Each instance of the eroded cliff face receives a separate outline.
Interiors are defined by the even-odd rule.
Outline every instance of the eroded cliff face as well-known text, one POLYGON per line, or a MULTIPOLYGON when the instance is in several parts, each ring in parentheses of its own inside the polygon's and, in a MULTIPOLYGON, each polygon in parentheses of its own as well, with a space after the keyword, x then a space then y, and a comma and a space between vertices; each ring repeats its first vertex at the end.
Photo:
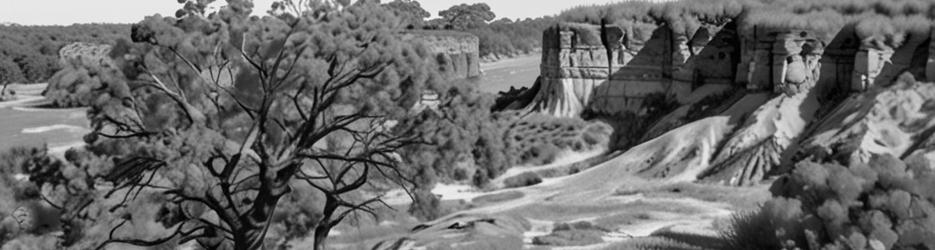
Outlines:
POLYGON ((931 89, 915 87, 916 91, 899 91, 892 85, 901 74, 908 72, 920 79, 935 79, 935 47, 931 42, 934 34, 910 34, 897 48, 860 40, 851 24, 837 31, 739 28, 733 23, 722 25, 704 25, 691 37, 659 26, 650 39, 638 40, 621 28, 592 25, 566 24, 545 31, 541 83, 536 96, 526 109, 561 116, 591 115, 610 121, 616 128, 615 148, 662 156, 649 160, 636 173, 641 176, 685 180, 697 180, 734 185, 754 184, 776 172, 805 148, 818 153, 818 148, 852 156, 856 160, 862 160, 872 153, 908 154, 912 152, 878 151, 880 143, 930 153, 935 144, 930 126, 932 115, 923 111, 931 108, 931 89), (864 107, 881 106, 880 110, 915 110, 911 119, 898 115, 880 116, 854 110, 840 111, 847 105, 864 107), (687 140, 665 137, 676 131, 688 131, 711 122, 717 122, 716 132, 697 134, 703 138, 687 140), (841 119, 865 119, 856 126, 837 123, 817 124, 837 116, 841 119), (840 138, 807 130, 816 126, 827 126, 825 130, 847 135, 840 138), (899 136, 889 136, 882 142, 873 142, 877 134, 903 134, 899 136), (897 127, 904 132, 877 131, 879 127, 897 127), (909 119, 913 125, 880 122, 886 120, 901 121, 909 119), (874 100, 880 90, 887 98, 874 100), (710 120, 705 117, 727 117, 727 120, 710 120), (834 145, 820 143, 828 140, 841 142, 834 145), (898 96, 905 96, 906 100, 897 102, 898 96), (674 148, 692 150, 674 152, 674 148), (839 150, 842 145, 854 147, 839 150))
POLYGON ((403 40, 412 41, 420 41, 426 44, 429 48, 436 56, 436 61, 443 72, 447 72, 451 77, 458 78, 471 78, 480 76, 479 40, 476 36, 466 33, 447 31, 431 31, 421 30, 405 32, 403 40))
POLYGON ((736 30, 732 24, 718 26, 714 25, 704 26, 691 37, 673 31, 665 26, 658 27, 647 40, 618 27, 578 24, 562 24, 544 31, 541 71, 541 88, 529 109, 563 117, 577 116, 585 112, 596 115, 613 115, 631 114, 639 116, 654 110, 647 103, 672 102, 682 100, 698 87, 707 84, 731 84, 737 67, 722 67, 722 65, 735 65, 739 56, 736 45, 736 30))
POLYGON ((763 91, 793 95, 813 86, 820 86, 817 94, 822 97, 837 92, 860 92, 868 90, 872 86, 889 84, 901 73, 909 71, 921 79, 935 77, 935 47, 930 43, 931 35, 913 34, 898 48, 891 48, 884 45, 866 45, 857 37, 851 24, 833 33, 813 30, 757 29, 739 30, 734 22, 721 25, 704 25, 690 37, 663 26, 658 27, 650 38, 641 40, 619 27, 582 24, 561 24, 544 31, 541 71, 541 88, 528 109, 563 117, 576 116, 586 112, 607 115, 626 113, 642 114, 649 110, 645 104, 647 99, 659 96, 683 104, 692 91, 704 85, 723 85, 755 91, 763 91))

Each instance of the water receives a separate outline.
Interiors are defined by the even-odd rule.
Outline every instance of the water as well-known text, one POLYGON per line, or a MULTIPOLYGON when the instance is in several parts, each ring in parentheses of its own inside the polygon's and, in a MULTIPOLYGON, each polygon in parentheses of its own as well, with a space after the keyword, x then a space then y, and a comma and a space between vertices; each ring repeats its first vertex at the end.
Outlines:
POLYGON ((540 72, 539 66, 541 61, 541 56, 538 54, 534 54, 481 65, 481 69, 485 72, 479 80, 478 78, 480 91, 491 93, 496 93, 509 90, 511 86, 516 88, 527 87, 531 87, 534 83, 540 72))

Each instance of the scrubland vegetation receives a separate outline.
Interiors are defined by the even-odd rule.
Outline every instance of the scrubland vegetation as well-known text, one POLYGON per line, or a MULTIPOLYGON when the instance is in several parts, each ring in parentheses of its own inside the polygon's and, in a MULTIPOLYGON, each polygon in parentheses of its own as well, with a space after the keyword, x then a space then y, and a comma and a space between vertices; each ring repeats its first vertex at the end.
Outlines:
POLYGON ((68 44, 76 42, 87 42, 103 44, 112 44, 119 38, 129 36, 131 26, 123 24, 75 24, 68 26, 0 26, 0 83, 32 83, 45 81, 61 68, 58 56, 60 48, 68 44))
POLYGON ((731 227, 724 235, 733 249, 786 249, 790 248, 827 249, 930 249, 935 247, 935 225, 931 220, 935 212, 935 194, 935 173, 932 163, 922 157, 912 157, 904 161, 889 155, 875 155, 868 164, 858 163, 847 164, 803 162, 798 164, 793 172, 774 183, 771 192, 777 197, 762 205, 759 210, 735 217, 731 227))

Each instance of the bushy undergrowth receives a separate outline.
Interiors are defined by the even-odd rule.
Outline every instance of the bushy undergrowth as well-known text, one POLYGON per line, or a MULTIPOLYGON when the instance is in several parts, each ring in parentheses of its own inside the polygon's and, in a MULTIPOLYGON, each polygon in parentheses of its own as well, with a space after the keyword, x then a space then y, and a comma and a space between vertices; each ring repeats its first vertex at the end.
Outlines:
POLYGON ((929 162, 921 157, 914 157, 904 162, 890 155, 875 155, 868 164, 857 163, 846 166, 835 164, 799 163, 793 173, 775 182, 771 190, 775 197, 755 212, 735 216, 732 225, 724 234, 732 249, 935 249, 935 171, 929 162))
POLYGON ((610 230, 596 226, 589 222, 585 221, 578 221, 580 222, 566 223, 556 223, 552 231, 549 235, 537 236, 533 238, 532 243, 535 245, 562 246, 584 246, 598 244, 604 242, 602 236, 610 230))
MULTIPOLYGON (((16 249, 30 249, 30 247, 55 247, 54 240, 50 245, 48 240, 38 240, 44 237, 43 234, 59 229, 58 211, 42 202, 40 195, 40 188, 30 180, 46 178, 41 170, 43 166, 56 166, 60 164, 45 153, 45 149, 40 147, 16 147, 0 154, 0 247, 16 249), (31 176, 26 173, 36 173, 31 176)), ((49 178, 55 175, 50 174, 49 178)))
POLYGON ((516 164, 529 164, 533 165, 546 164, 553 162, 562 151, 585 151, 595 149, 607 144, 612 129, 605 124, 601 123, 588 122, 577 118, 557 118, 541 114, 531 114, 523 118, 510 123, 504 137, 508 146, 518 157, 516 164))
POLYGON ((93 64, 89 64, 89 62, 80 60, 72 60, 65 63, 62 69, 54 74, 49 80, 49 86, 45 91, 44 96, 52 101, 52 105, 59 107, 76 107, 99 106, 114 97, 120 98, 130 96, 130 89, 126 79, 118 69, 97 63, 93 64))

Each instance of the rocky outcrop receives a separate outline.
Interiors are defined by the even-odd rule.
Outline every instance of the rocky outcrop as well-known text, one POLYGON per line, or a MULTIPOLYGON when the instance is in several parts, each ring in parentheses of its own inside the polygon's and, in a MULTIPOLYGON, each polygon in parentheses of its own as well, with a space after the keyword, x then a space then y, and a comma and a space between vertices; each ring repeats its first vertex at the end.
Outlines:
POLYGON ((442 71, 448 73, 450 77, 457 78, 471 78, 480 76, 479 38, 471 34, 451 31, 414 30, 403 33, 403 40, 423 42, 428 46, 432 53, 436 54, 436 61, 442 71))
POLYGON ((705 25, 691 37, 673 31, 666 26, 657 27, 648 38, 642 38, 633 31, 615 26, 604 26, 580 24, 561 24, 545 31, 543 37, 543 58, 541 68, 541 88, 528 109, 565 117, 579 115, 585 112, 598 115, 611 115, 629 114, 640 116, 654 109, 648 104, 660 102, 651 98, 661 97, 673 102, 683 99, 699 86, 707 84, 731 84, 737 67, 721 67, 721 65, 735 65, 739 58, 736 28, 732 23, 722 25, 705 25))
POLYGON ((793 95, 813 86, 817 83, 820 76, 821 65, 820 60, 825 48, 824 44, 815 33, 807 30, 755 30, 750 34, 745 34, 743 40, 742 58, 740 62, 740 69, 737 75, 737 81, 744 84, 748 90, 771 91, 793 95))

